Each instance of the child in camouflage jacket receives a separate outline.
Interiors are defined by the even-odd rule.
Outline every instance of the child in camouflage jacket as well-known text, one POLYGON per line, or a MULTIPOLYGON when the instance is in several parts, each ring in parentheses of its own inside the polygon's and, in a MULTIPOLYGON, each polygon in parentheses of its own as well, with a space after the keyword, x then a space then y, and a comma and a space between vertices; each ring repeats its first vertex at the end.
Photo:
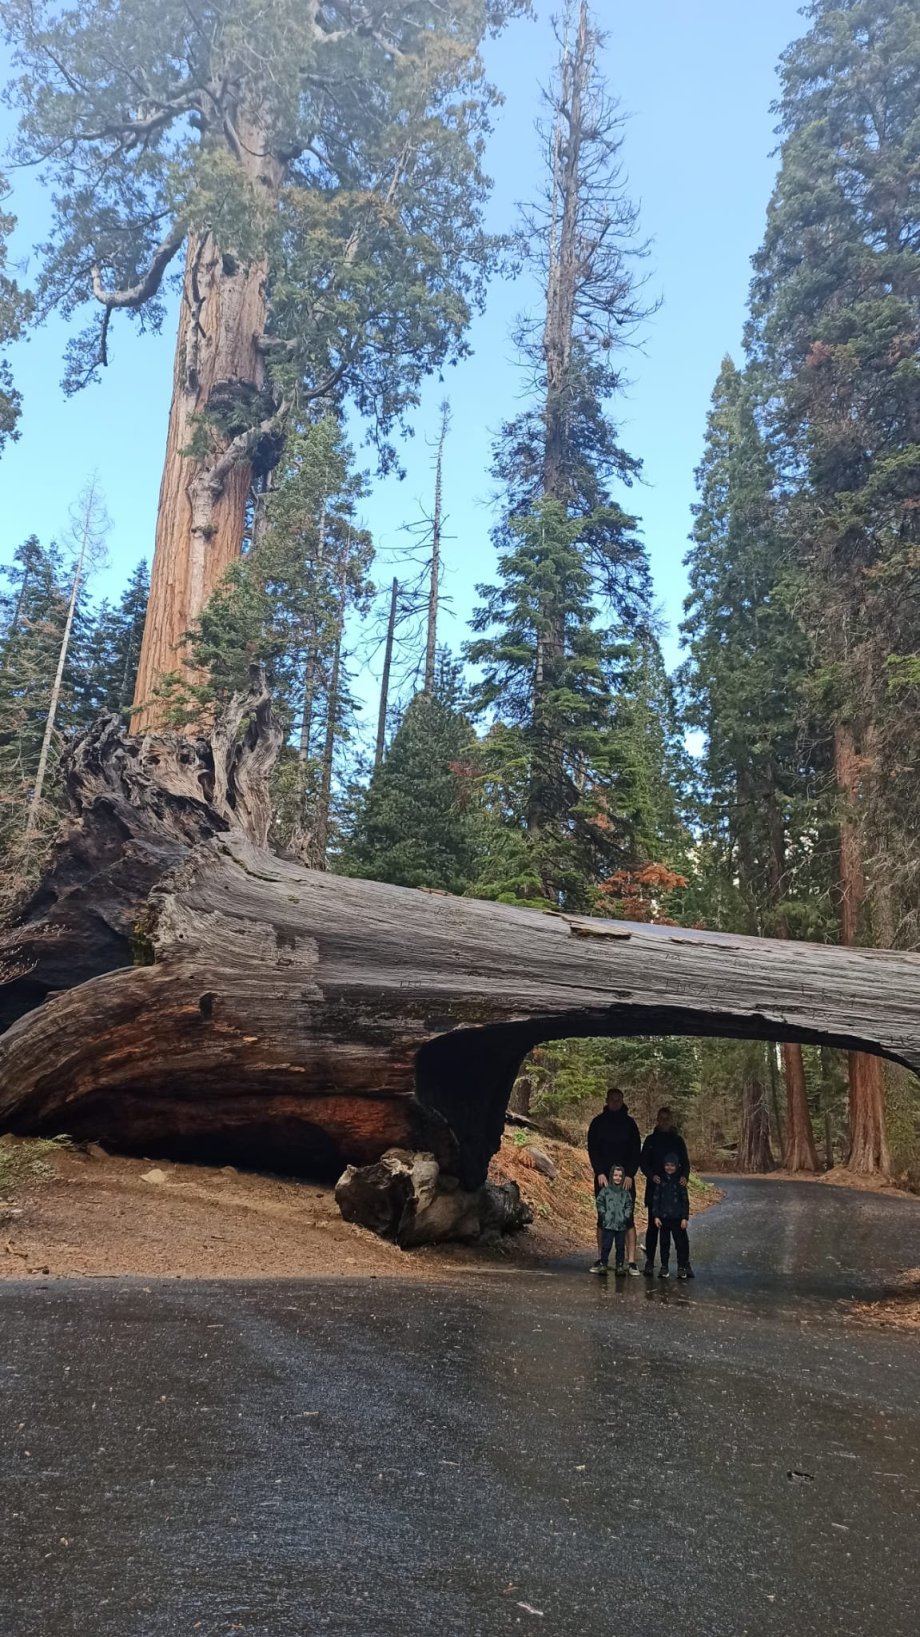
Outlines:
POLYGON ((626 1180, 623 1166, 616 1165, 612 1168, 607 1185, 600 1188, 596 1198, 599 1226, 601 1230, 601 1253, 599 1262, 594 1265, 597 1272, 607 1273, 611 1248, 616 1247, 615 1274, 625 1274, 625 1257, 626 1235, 633 1222, 634 1203, 632 1190, 626 1187, 626 1180))

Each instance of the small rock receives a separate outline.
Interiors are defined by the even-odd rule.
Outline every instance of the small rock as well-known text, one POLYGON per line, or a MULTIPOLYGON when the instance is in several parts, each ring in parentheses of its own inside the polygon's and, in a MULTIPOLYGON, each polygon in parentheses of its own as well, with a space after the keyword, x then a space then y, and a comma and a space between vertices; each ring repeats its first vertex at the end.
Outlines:
POLYGON ((91 1142, 86 1144, 84 1152, 90 1157, 96 1159, 105 1159, 109 1157, 107 1151, 99 1144, 95 1142, 91 1142))
POLYGON ((142 1174, 141 1180, 150 1184, 157 1185, 166 1183, 167 1179, 167 1174, 161 1169, 155 1168, 142 1174))
POLYGON ((221 1168, 221 1174, 227 1176, 235 1176, 239 1175, 238 1169, 231 1165, 226 1165, 221 1168))
POLYGON ((549 1179, 554 1180, 557 1174, 557 1169, 554 1163, 546 1152, 538 1146, 533 1144, 528 1144, 524 1150, 534 1168, 549 1179))

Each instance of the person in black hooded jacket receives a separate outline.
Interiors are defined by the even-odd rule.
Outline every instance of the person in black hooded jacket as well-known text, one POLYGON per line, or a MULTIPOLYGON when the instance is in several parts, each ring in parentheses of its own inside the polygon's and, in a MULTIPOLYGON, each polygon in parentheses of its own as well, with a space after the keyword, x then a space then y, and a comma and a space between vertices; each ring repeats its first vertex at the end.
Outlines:
MULTIPOLYGON (((587 1137, 588 1154, 594 1173, 595 1196, 608 1181, 613 1165, 622 1166, 628 1189, 633 1190, 641 1153, 641 1139, 638 1127, 628 1112, 622 1091, 618 1088, 609 1088, 605 1108, 590 1124, 587 1137)), ((636 1251, 636 1232, 633 1226, 627 1233, 628 1271, 637 1276, 636 1251)), ((601 1229, 598 1225, 598 1243, 599 1261, 601 1254, 601 1229)))
POLYGON ((688 1222, 690 1211, 687 1185, 680 1174, 678 1156, 672 1152, 665 1157, 661 1180, 654 1184, 651 1207, 652 1217, 660 1235, 661 1268, 659 1274, 660 1279, 669 1279, 669 1260, 671 1239, 673 1235, 677 1256, 679 1280, 694 1278, 689 1258, 688 1222))
POLYGON ((640 1165, 646 1180, 644 1204, 648 1213, 645 1247, 646 1258, 644 1272, 646 1277, 653 1277, 655 1256, 658 1244, 658 1230, 655 1225, 651 1204, 654 1187, 662 1178, 665 1158, 670 1152, 677 1156, 679 1174, 685 1183, 689 1181, 690 1165, 686 1144, 675 1126, 671 1109, 666 1105, 658 1110, 655 1128, 648 1134, 642 1147, 640 1165))

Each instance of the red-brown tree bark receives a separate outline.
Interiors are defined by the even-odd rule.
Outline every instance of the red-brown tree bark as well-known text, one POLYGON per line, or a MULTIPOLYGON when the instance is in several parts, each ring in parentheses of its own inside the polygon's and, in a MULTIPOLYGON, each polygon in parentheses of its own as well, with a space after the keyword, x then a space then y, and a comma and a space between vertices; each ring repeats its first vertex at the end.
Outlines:
POLYGON ((747 1072, 744 1077, 742 1089, 742 1115, 737 1157, 737 1168, 744 1173, 762 1174, 772 1171, 775 1167, 770 1138, 770 1121, 766 1081, 761 1073, 747 1072))
MULTIPOLYGON (((835 731, 835 773, 841 800, 839 842, 842 943, 851 948, 859 943, 866 892, 866 884, 858 825, 856 816, 862 771, 853 728, 849 723, 841 723, 835 731)), ((846 1167, 860 1174, 891 1174, 891 1160, 886 1128, 884 1075, 881 1061, 874 1057, 852 1052, 848 1058, 849 1098, 849 1149, 846 1167)))
MULTIPOLYGON (((191 234, 188 240, 165 457, 159 500, 149 602, 136 682, 134 727, 138 732, 162 726, 165 705, 155 696, 164 676, 175 674, 192 683, 196 676, 184 652, 184 641, 227 569, 241 554, 252 469, 250 460, 261 439, 271 437, 280 416, 270 406, 251 428, 222 431, 202 419, 219 406, 224 417, 234 401, 250 417, 265 384, 265 364, 261 344, 267 322, 266 262, 241 263, 224 253, 213 234, 191 234), (202 454, 188 452, 206 431, 210 447, 202 454)), ((257 200, 262 193, 277 198, 283 171, 271 154, 257 120, 240 117, 240 160, 257 200)))

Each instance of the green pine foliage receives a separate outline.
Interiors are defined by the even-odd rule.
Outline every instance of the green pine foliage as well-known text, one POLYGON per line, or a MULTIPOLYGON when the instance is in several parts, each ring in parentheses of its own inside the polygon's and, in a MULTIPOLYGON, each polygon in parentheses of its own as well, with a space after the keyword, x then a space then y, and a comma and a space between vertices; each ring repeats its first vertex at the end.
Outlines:
MULTIPOLYGON (((37 770, 72 587, 73 567, 55 543, 45 547, 32 535, 15 551, 11 564, 1 571, 6 585, 0 595, 0 851, 12 849, 23 828, 37 770)), ((97 714, 96 703, 101 683, 101 656, 96 640, 97 621, 84 590, 78 599, 70 645, 64 671, 52 745, 52 766, 45 793, 48 809, 46 827, 54 824, 59 808, 53 770, 66 743, 97 714)))
POLYGON ((875 936, 912 944, 920 934, 920 847, 915 790, 920 757, 920 694, 918 690, 920 491, 920 208, 916 184, 920 155, 920 15, 909 0, 819 0, 807 10, 812 28, 784 54, 779 107, 782 163, 755 269, 750 340, 787 498, 788 528, 798 547, 800 617, 811 647, 809 691, 830 732, 845 726, 861 761, 860 789, 854 812, 861 834, 875 936))
POLYGON ((407 708, 383 763, 373 775, 339 866, 341 873, 462 895, 475 877, 481 840, 475 765, 477 747, 471 725, 459 705, 459 688, 456 667, 442 662, 434 693, 418 693, 407 708))
POLYGON ((88 722, 106 712, 122 715, 129 722, 149 590, 149 571, 145 560, 141 560, 133 571, 119 600, 113 605, 104 599, 96 612, 85 639, 85 653, 80 692, 80 715, 88 722))
POLYGON ((248 554, 230 569, 190 639, 189 654, 206 679, 187 695, 174 690, 178 718, 195 715, 202 705, 218 707, 246 686, 252 663, 262 663, 286 735, 298 740, 303 733, 314 745, 322 725, 323 683, 340 616, 343 588, 347 607, 364 610, 371 590, 367 577, 372 555, 370 536, 357 522, 357 509, 366 491, 365 480, 353 471, 353 456, 335 416, 329 416, 305 426, 290 438, 272 489, 261 500, 265 512, 248 554), (304 724, 304 708, 316 714, 304 724))
POLYGON ((17 549, 10 567, 4 571, 6 584, 0 603, 0 849, 7 853, 22 830, 37 766, 66 614, 66 591, 58 552, 44 548, 35 536, 31 536, 17 549))
MULTIPOLYGON (((473 620, 473 629, 486 633, 467 647, 470 660, 483 669, 475 704, 497 718, 483 745, 482 760, 489 809, 496 827, 511 826, 522 838, 515 847, 523 872, 514 879, 479 883, 483 894, 511 901, 527 901, 585 909, 593 902, 592 884, 632 856, 639 783, 630 780, 630 721, 618 702, 627 687, 633 654, 629 641, 601 625, 582 543, 583 519, 569 517, 559 501, 546 501, 511 526, 511 546, 499 559, 500 585, 479 588, 483 601, 473 620), (551 624, 564 633, 561 647, 546 642, 551 624)), ((508 865, 508 848, 501 847, 502 865, 508 865)))
MULTIPOLYGON (((18 437, 18 423, 21 407, 21 395, 14 385, 9 363, 2 355, 4 348, 19 338, 33 311, 32 299, 6 271, 8 259, 7 241, 16 224, 15 218, 0 210, 0 453, 7 441, 18 437)), ((5 197, 7 190, 6 180, 0 175, 0 202, 5 197)))
POLYGON ((704 854, 725 882, 714 923, 765 934, 821 937, 834 917, 829 895, 834 866, 828 799, 827 748, 809 717, 805 696, 809 656, 807 638, 789 607, 798 584, 794 555, 781 527, 774 473, 758 423, 750 380, 725 359, 714 390, 703 459, 697 475, 699 493, 688 565, 690 587, 682 633, 689 656, 681 675, 687 724, 703 734, 699 821, 704 854))
POLYGON ((245 691, 253 664, 263 667, 285 740, 274 776, 275 841, 320 867, 337 845, 328 829, 334 805, 337 830, 348 827, 348 814, 339 812, 355 735, 356 709, 351 690, 351 661, 348 648, 351 623, 368 611, 374 588, 368 576, 374 552, 370 535, 358 520, 358 508, 366 492, 366 480, 353 470, 353 456, 337 418, 329 414, 290 435, 271 490, 259 498, 259 514, 249 552, 229 570, 189 638, 188 651, 201 680, 189 685, 174 675, 165 685, 171 721, 179 727, 218 711, 236 693, 245 691))

